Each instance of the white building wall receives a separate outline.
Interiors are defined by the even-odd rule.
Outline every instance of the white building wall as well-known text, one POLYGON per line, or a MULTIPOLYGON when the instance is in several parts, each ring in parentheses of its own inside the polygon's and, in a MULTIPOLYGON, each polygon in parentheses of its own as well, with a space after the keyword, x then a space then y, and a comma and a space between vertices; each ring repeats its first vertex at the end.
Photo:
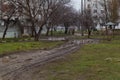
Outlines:
POLYGON ((85 0, 85 9, 89 9, 90 6, 91 13, 94 15, 98 14, 96 15, 98 15, 102 13, 102 10, 104 10, 103 6, 101 6, 101 3, 104 1, 102 0, 85 0))
MULTIPOLYGON (((19 37, 20 33, 17 28, 11 27, 7 30, 6 37, 7 38, 12 38, 19 37)), ((3 33, 5 29, 4 27, 0 27, 0 38, 2 38, 3 34, 3 33)))
MULTIPOLYGON (((10 38, 19 37, 20 33, 19 29, 17 25, 13 26, 10 26, 7 31, 6 36, 6 38, 10 38)), ((2 38, 5 28, 4 24, 1 20, 0 22, 0 38, 2 38)))

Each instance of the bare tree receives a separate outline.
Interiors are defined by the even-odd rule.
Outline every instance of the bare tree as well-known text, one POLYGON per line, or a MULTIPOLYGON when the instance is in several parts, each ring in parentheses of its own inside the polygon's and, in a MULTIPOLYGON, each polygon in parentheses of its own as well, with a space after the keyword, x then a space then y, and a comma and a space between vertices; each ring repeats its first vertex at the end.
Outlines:
POLYGON ((63 5, 61 4, 58 9, 57 8, 51 16, 50 15, 50 20, 47 22, 49 22, 49 26, 47 28, 47 33, 46 34, 47 36, 51 27, 51 31, 54 30, 52 28, 56 28, 52 26, 64 25, 65 29, 65 32, 63 33, 68 34, 69 33, 68 30, 71 24, 72 25, 76 25, 77 19, 77 14, 75 10, 74 12, 74 9, 70 6, 63 5))
MULTIPOLYGON (((63 33, 68 34, 68 29, 71 24, 72 26, 74 22, 75 24, 76 19, 75 21, 76 17, 75 18, 76 15, 74 10, 71 6, 59 5, 61 6, 57 9, 56 10, 50 17, 50 24, 53 25, 57 25, 55 26, 60 25, 64 25, 65 29, 65 32, 63 33)), ((49 26, 48 29, 50 28, 49 26)), ((51 25, 51 27, 52 27, 52 26, 51 25)), ((48 35, 48 32, 47 33, 48 35)))
POLYGON ((5 39, 6 34, 8 29, 11 23, 12 25, 13 23, 12 27, 17 21, 17 20, 19 17, 20 16, 18 7, 17 7, 9 1, 5 1, 1 2, 1 7, 2 7, 0 11, 2 12, 2 16, 1 17, 4 22, 5 30, 4 30, 2 39, 5 39))
POLYGON ((24 17, 26 17, 30 20, 30 24, 32 25, 31 27, 32 33, 34 36, 35 40, 39 40, 39 37, 41 33, 43 26, 47 24, 47 20, 48 21, 50 17, 59 6, 59 5, 68 3, 70 1, 68 0, 63 0, 65 1, 61 0, 17 0, 17 2, 16 2, 13 0, 11 1, 17 4, 16 5, 20 6, 21 8, 22 6, 24 17), (37 26, 37 31, 36 29, 37 26))
POLYGON ((88 34, 88 38, 90 38, 92 30, 94 26, 94 21, 91 13, 90 10, 86 10, 85 9, 84 14, 82 17, 83 25, 87 30, 88 34))
POLYGON ((62 16, 63 18, 61 20, 64 25, 65 28, 65 32, 63 33, 68 34, 68 29, 70 26, 71 25, 74 23, 74 15, 75 17, 74 12, 75 12, 73 8, 71 7, 66 7, 62 10, 64 11, 62 16))
MULTIPOLYGON (((103 3, 101 4, 103 7, 105 11, 105 16, 102 18, 106 18, 102 20, 105 20, 103 21, 105 25, 106 24, 109 22, 117 23, 116 22, 118 21, 119 17, 119 0, 103 0, 103 3)), ((106 30, 106 35, 108 35, 109 29, 108 31, 108 26, 105 26, 106 30)), ((114 32, 115 27, 114 25, 113 34, 114 32)))
POLYGON ((110 20, 111 21, 115 23, 118 21, 119 17, 119 7, 118 0, 110 0, 108 4, 108 7, 110 20))
POLYGON ((52 32, 54 27, 52 26, 57 26, 61 24, 62 24, 61 21, 61 20, 63 17, 63 8, 66 6, 62 4, 60 5, 59 6, 50 17, 47 23, 47 30, 46 35, 47 37, 50 31, 51 28, 51 36, 53 32, 52 32))

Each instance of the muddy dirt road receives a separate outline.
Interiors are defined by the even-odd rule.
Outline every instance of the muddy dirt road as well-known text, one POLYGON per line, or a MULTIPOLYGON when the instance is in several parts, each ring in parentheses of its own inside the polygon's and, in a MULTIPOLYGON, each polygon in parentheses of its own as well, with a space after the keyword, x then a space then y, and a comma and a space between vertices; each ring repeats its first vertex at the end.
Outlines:
POLYGON ((80 48, 81 45, 91 43, 98 43, 98 40, 94 40, 88 39, 90 40, 78 40, 70 41, 60 46, 50 50, 39 50, 32 52, 23 52, 18 54, 8 55, 10 56, 5 56, 1 58, 0 59, 0 80, 32 80, 31 76, 35 73, 34 72, 38 70, 40 65, 50 62, 59 58, 65 55, 72 53, 76 51, 80 48))

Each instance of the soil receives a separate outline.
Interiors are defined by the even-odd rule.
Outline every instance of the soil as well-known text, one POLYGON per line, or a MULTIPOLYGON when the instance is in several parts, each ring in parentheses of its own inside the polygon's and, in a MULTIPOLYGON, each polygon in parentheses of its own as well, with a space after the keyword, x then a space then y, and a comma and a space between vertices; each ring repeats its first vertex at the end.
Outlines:
MULTIPOLYGON (((99 41, 100 40, 86 39, 84 40, 77 40, 69 41, 62 45, 53 49, 49 50, 39 50, 28 52, 22 52, 18 54, 14 54, 6 56, 0 58, 0 80, 32 80, 31 76, 38 70, 40 66, 46 63, 48 63, 52 61, 55 61, 57 59, 61 58, 61 57, 74 52, 78 50, 79 48, 80 50, 80 46, 84 44, 94 43, 98 43, 99 41)), ((41 79, 40 79, 39 80, 43 80, 41 79)), ((35 79, 37 80, 39 79, 35 79)))

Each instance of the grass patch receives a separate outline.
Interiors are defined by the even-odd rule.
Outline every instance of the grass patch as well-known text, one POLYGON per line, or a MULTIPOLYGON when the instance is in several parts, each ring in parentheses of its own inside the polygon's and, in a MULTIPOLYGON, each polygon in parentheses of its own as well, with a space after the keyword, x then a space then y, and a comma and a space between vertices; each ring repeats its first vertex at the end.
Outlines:
POLYGON ((34 80, 35 77, 39 77, 38 76, 44 80, 120 80, 120 41, 118 40, 114 40, 110 42, 105 42, 98 44, 85 45, 85 46, 81 48, 82 49, 78 51, 73 54, 72 54, 68 56, 63 59, 52 62, 48 64, 43 67, 41 67, 41 70, 36 73, 33 78, 33 80, 34 80), (37 76, 36 75, 37 73, 37 76))
POLYGON ((46 36, 46 34, 42 34, 41 37, 48 37, 48 36, 51 37, 65 37, 72 36, 70 34, 66 34, 62 32, 58 32, 60 31, 57 32, 53 32, 53 35, 49 34, 50 35, 46 36))
POLYGON ((13 42, 9 43, 11 42, 7 43, 0 43, 0 56, 3 55, 7 54, 21 51, 25 51, 37 49, 49 49, 61 44, 65 42, 61 41, 57 42, 58 41, 54 42, 40 41, 42 42, 13 42))

